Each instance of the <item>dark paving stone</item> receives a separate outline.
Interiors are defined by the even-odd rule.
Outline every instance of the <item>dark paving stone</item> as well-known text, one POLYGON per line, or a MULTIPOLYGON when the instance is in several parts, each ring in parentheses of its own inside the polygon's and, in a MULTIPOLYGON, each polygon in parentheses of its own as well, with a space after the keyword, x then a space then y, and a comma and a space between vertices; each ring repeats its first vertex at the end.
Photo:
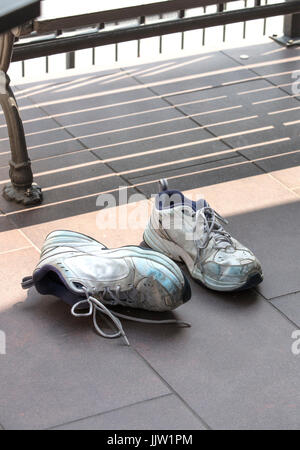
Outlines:
POLYGON ((300 328, 300 292, 297 292, 297 293, 286 295, 282 297, 271 300, 271 303, 287 317, 295 324, 300 328))
POLYGON ((191 143, 180 145, 174 145, 175 148, 163 147, 161 151, 158 149, 151 150, 138 156, 121 159, 109 163, 112 168, 122 173, 125 178, 146 177, 150 175, 160 174, 165 171, 169 172, 175 170, 182 168, 191 168, 196 165, 208 163, 238 156, 236 152, 230 150, 221 142, 212 138, 208 133, 205 138, 200 139, 199 143, 195 145, 191 143))
POLYGON ((277 88, 273 89, 269 82, 264 79, 230 86, 225 86, 214 89, 210 95, 206 92, 198 92, 193 95, 189 94, 168 97, 168 101, 177 106, 180 110, 189 115, 201 125, 205 125, 208 130, 218 136, 222 136, 225 142, 234 147, 254 144, 261 141, 272 140, 279 137, 291 137, 299 135, 299 125, 286 127, 284 123, 295 119, 295 111, 288 111, 284 114, 268 114, 274 110, 291 109, 298 106, 298 101, 291 97, 285 98, 286 94, 277 88), (194 97, 199 103, 184 104, 192 101, 194 97), (205 101, 216 96, 215 100, 205 101))
POLYGON ((153 97, 153 94, 130 77, 125 79, 115 80, 110 83, 106 84, 100 82, 76 87, 75 90, 58 92, 60 89, 55 90, 50 98, 47 92, 44 94, 33 94, 28 97, 43 108, 43 110, 52 115, 63 114, 71 112, 100 107, 104 107, 118 103, 136 101, 146 98, 153 97))
POLYGON ((162 95, 170 95, 193 89, 197 90, 213 86, 218 86, 227 82, 242 81, 254 75, 227 56, 220 52, 216 52, 196 57, 189 57, 190 60, 196 60, 195 62, 187 65, 182 65, 180 59, 173 67, 171 71, 162 71, 156 74, 151 74, 145 81, 145 77, 137 76, 136 78, 150 88, 156 93, 162 95))
MULTIPOLYGON (((129 135, 124 133, 118 136, 112 135, 106 137, 107 144, 103 144, 98 138, 98 150, 92 150, 100 159, 117 159, 119 157, 126 157, 121 160, 123 169, 132 168, 132 163, 129 158, 129 164, 126 159, 127 155, 142 155, 145 151, 145 158, 147 153, 151 154, 160 153, 163 162, 164 157, 163 153, 170 154, 173 146, 174 150, 186 147, 186 151, 182 151, 182 157, 189 156, 188 151, 188 147, 212 138, 212 136, 204 130, 199 128, 198 125, 187 119, 177 122, 166 124, 161 127, 152 127, 154 132, 151 136, 151 131, 147 129, 143 133, 140 129, 138 138, 133 131, 129 135)), ((212 147, 212 151, 219 150, 218 146, 212 147)), ((92 144, 97 142, 94 138, 92 144)), ((117 164, 116 160, 113 164, 117 164)))
POLYGON ((100 415, 56 427, 57 430, 147 430, 190 430, 205 429, 199 419, 173 394, 162 397, 127 407, 100 415))
MULTIPOLYGON (((89 152, 84 152, 74 156, 73 161, 71 155, 66 155, 48 160, 38 161, 33 165, 35 181, 42 187, 44 194, 44 198, 43 205, 58 203, 71 200, 70 207, 74 199, 73 208, 73 214, 78 214, 82 212, 79 206, 81 197, 89 196, 95 194, 92 211, 96 209, 96 198, 98 193, 116 189, 120 186, 125 184, 123 180, 114 172, 89 152), (54 169, 63 169, 57 171, 54 169)), ((24 209, 23 206, 8 202, 4 198, 0 197, 0 208, 5 212, 19 211, 24 209)), ((8 180, 8 167, 0 169, 0 176, 2 180, 8 180)), ((63 203, 62 206, 62 213, 67 211, 63 203)), ((91 198, 86 203, 91 207, 91 198)), ((87 212, 86 207, 83 212, 87 212)))
POLYGON ((7 335, 7 354, 1 361, 1 375, 0 392, 1 398, 0 415, 3 426, 7 429, 39 429, 52 427, 62 423, 70 422, 166 394, 169 390, 147 365, 129 348, 120 340, 106 340, 99 337, 92 331, 91 320, 78 320, 70 315, 69 308, 56 298, 39 296, 32 288, 25 302, 1 313, 0 318, 0 327, 7 335))
POLYGON ((291 335, 293 326, 257 294, 251 291, 238 294, 223 294, 207 290, 192 282, 193 298, 182 310, 181 318, 191 322, 193 328, 185 329, 179 336, 173 326, 155 328, 129 324, 129 334, 134 346, 199 415, 214 429, 299 429, 299 408, 300 398, 298 386, 298 379, 300 360, 291 353, 291 335))
MULTIPOLYGON (((73 117, 73 123, 64 127, 77 137, 99 133, 98 141, 100 141, 105 134, 113 133, 112 136, 120 130, 139 130, 137 129, 145 130, 153 124, 160 124, 168 121, 171 123, 174 118, 174 122, 179 124, 181 119, 184 121, 182 114, 173 107, 165 103, 164 101, 157 98, 155 104, 155 108, 151 108, 148 102, 144 102, 144 111, 139 103, 140 111, 126 114, 124 112, 118 115, 119 108, 115 108, 109 115, 105 109, 98 111, 97 118, 102 113, 103 118, 97 119, 95 117, 89 121, 85 121, 86 113, 81 114, 81 119, 77 122, 73 117)), ((58 117, 59 122, 64 123, 64 115, 62 118, 58 117)))
POLYGON ((275 207, 263 209, 239 216, 235 216, 230 219, 230 232, 251 249, 261 261, 265 278, 263 283, 257 289, 268 299, 300 290, 300 281, 297 275, 300 246, 300 235, 297 224, 300 218, 300 203, 295 196, 294 202, 281 204, 275 207))
POLYGON ((300 174, 300 138, 286 140, 284 141, 272 142, 266 145, 261 145, 247 149, 241 150, 239 151, 250 160, 255 160, 255 164, 262 168, 265 172, 271 172, 274 177, 290 188, 293 188, 299 184, 300 174))
POLYGON ((295 79, 292 78, 292 72, 299 70, 300 54, 298 47, 288 48, 282 47, 275 43, 270 43, 257 46, 245 47, 241 52, 249 55, 249 59, 245 60, 240 59, 241 49, 233 49, 225 50, 224 53, 231 57, 236 61, 243 65, 251 68, 251 70, 267 79, 272 83, 281 87, 282 91, 292 95, 292 84, 295 79), (289 84, 286 86, 282 86, 280 85, 289 84))
MULTIPOLYGON (((87 103, 85 108, 79 106, 77 109, 72 109, 66 108, 66 111, 55 115, 55 119, 65 126, 95 121, 96 119, 98 121, 96 125, 101 129, 101 127, 106 127, 105 122, 111 123, 114 127, 116 123, 122 125, 122 123, 134 125, 144 120, 144 112, 149 110, 148 117, 152 117, 152 111, 154 110, 158 112, 163 108, 168 108, 170 115, 173 108, 169 105, 166 105, 162 99, 153 95, 150 91, 147 91, 145 97, 134 99, 133 97, 132 101, 126 101, 126 98, 121 101, 116 100, 110 105, 109 101, 103 105, 101 97, 97 106, 90 107, 87 103)), ((70 127, 70 131, 72 131, 72 127, 70 127)))
POLYGON ((169 171, 165 169, 152 175, 130 178, 130 182, 138 186, 138 189, 148 196, 151 196, 152 194, 157 192, 157 182, 160 178, 165 177, 172 181, 174 188, 181 190, 185 190, 192 189, 213 184, 217 184, 232 180, 255 175, 262 173, 259 169, 242 157, 233 157, 233 158, 202 164, 196 164, 192 166, 183 167, 169 171))
MULTIPOLYGON (((97 202, 100 195, 107 194, 111 194, 110 200, 115 202, 114 205, 118 205, 119 199, 119 187, 126 186, 126 182, 118 176, 108 178, 88 183, 81 184, 76 187, 76 197, 74 194, 74 188, 70 186, 63 188, 55 188, 50 191, 45 190, 44 194, 45 198, 42 205, 37 207, 26 208, 6 202, 0 198, 0 204, 2 208, 10 209, 9 217, 17 227, 21 228, 53 221, 58 221, 62 219, 75 217, 87 213, 100 211, 101 206, 97 206, 97 202), (67 198, 63 202, 62 198, 67 198)), ((137 192, 133 188, 129 187, 128 191, 128 195, 137 192)))
MULTIPOLYGON (((171 139, 172 135, 176 137, 180 135, 180 131, 188 131, 194 129, 195 140, 201 136, 206 136, 205 131, 199 129, 198 125, 189 119, 183 117, 182 119, 167 121, 162 121, 159 123, 142 127, 129 128, 119 131, 93 135, 79 138, 89 148, 95 149, 112 145, 117 146, 115 145, 125 143, 132 144, 139 144, 144 142, 144 140, 148 140, 152 142, 153 147, 161 135, 168 135, 165 137, 171 139)), ((192 139, 184 136, 185 140, 192 139)), ((187 135, 191 134, 193 137, 192 130, 187 135)), ((182 114, 177 116, 182 117, 182 114)))

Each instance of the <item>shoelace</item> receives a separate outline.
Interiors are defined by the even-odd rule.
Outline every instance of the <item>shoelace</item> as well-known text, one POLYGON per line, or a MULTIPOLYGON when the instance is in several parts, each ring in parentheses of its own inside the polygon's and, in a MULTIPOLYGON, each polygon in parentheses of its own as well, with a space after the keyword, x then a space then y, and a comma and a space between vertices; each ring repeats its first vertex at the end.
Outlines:
POLYGON ((233 245, 232 239, 230 235, 222 226, 217 220, 225 224, 229 222, 220 215, 212 208, 207 205, 196 212, 196 217, 194 230, 194 234, 196 233, 197 227, 199 224, 199 217, 203 218, 205 236, 204 240, 201 240, 196 237, 194 240, 198 250, 198 259, 199 257, 199 251, 206 248, 212 235, 214 236, 215 242, 221 246, 220 244, 224 243, 229 245, 233 245))
POLYGON ((95 329, 102 337, 111 339, 118 338, 122 336, 128 346, 130 345, 129 341, 124 331, 121 323, 118 317, 136 322, 156 324, 168 324, 175 323, 187 327, 191 326, 189 323, 175 319, 163 320, 157 320, 143 319, 125 315, 115 312, 110 311, 102 302, 107 292, 113 300, 112 305, 117 305, 122 303, 119 297, 120 288, 116 289, 116 294, 110 289, 107 287, 101 295, 102 301, 99 300, 92 296, 86 288, 82 286, 83 291, 85 292, 86 298, 74 304, 71 310, 71 314, 76 317, 83 317, 92 316, 95 329), (110 318, 114 324, 118 331, 116 333, 112 334, 105 333, 101 328, 97 322, 97 311, 110 318), (89 308, 88 312, 80 313, 76 312, 76 310, 79 306, 88 304, 89 308))

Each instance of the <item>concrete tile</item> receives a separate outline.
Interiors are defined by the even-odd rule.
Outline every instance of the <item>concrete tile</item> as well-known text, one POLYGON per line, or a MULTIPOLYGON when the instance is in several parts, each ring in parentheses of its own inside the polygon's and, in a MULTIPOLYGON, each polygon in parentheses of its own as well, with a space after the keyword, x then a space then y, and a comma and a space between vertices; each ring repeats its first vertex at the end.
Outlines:
POLYGON ((14 250, 26 247, 30 247, 31 244, 26 239, 8 218, 3 215, 0 215, 0 254, 6 252, 10 252, 14 250))
POLYGON ((300 328, 300 292, 291 294, 271 300, 271 303, 286 316, 289 320, 295 324, 300 328))
MULTIPOLYGON (((21 302, 25 299, 24 292, 21 287, 21 281, 23 277, 31 274, 39 258, 39 253, 34 247, 14 251, 13 252, 0 254, 1 274, 1 279, 2 281, 0 289, 1 298, 0 313, 15 304, 21 302)), ((3 326, 0 329, 5 330, 3 326)), ((1 368, 2 366, 2 359, 1 361, 1 368)))
MULTIPOLYGON (((145 97, 134 99, 133 97, 132 101, 117 101, 117 99, 111 103, 102 104, 101 97, 98 105, 91 107, 87 104, 83 108, 79 105, 77 109, 68 108, 60 114, 58 113, 54 115, 55 119, 65 126, 82 123, 95 121, 96 119, 99 127, 106 127, 101 123, 110 122, 112 119, 112 125, 119 123, 124 119, 125 123, 131 124, 135 124, 144 119, 143 118, 145 111, 150 111, 148 117, 152 117, 152 111, 155 110, 158 112, 163 108, 169 107, 160 97, 155 96, 149 91, 145 92, 145 97)), ((170 106, 168 109, 170 113, 173 108, 170 106)))
POLYGON ((136 101, 146 98, 153 97, 153 95, 149 90, 142 86, 130 77, 129 78, 113 81, 107 85, 102 82, 90 84, 83 86, 77 86, 72 90, 64 90, 60 92, 59 88, 53 91, 51 99, 47 93, 41 93, 28 96, 32 100, 45 111, 49 114, 54 115, 93 108, 101 106, 106 106, 118 103, 136 101))
POLYGON ((144 230, 151 212, 152 204, 147 200, 140 200, 142 196, 130 189, 128 195, 134 194, 134 198, 130 197, 129 199, 131 203, 111 208, 105 208, 101 209, 96 207, 94 212, 83 214, 79 214, 69 217, 56 220, 50 220, 46 221, 25 227, 22 230, 25 234, 37 247, 41 248, 45 238, 51 231, 59 229, 70 229, 85 234, 94 238, 110 248, 114 248, 126 245, 138 245, 142 242, 144 230), (139 201, 133 202, 138 197, 139 201))
POLYGON ((239 58, 240 50, 234 49, 225 50, 224 53, 233 58, 241 64, 249 68, 259 75, 267 79, 272 83, 280 87, 282 91, 292 95, 292 84, 295 79, 291 77, 293 72, 299 70, 300 55, 299 48, 295 47, 291 48, 286 48, 274 43, 256 46, 243 48, 243 52, 249 55, 249 60, 243 60, 239 58))
MULTIPOLYGON (((106 340, 93 333, 91 320, 79 320, 71 316, 69 308, 59 300, 53 297, 41 296, 31 289, 25 302, 3 312, 0 316, 0 329, 6 333, 7 341, 7 352, 1 359, 0 391, 1 395, 0 417, 5 429, 40 429, 52 427, 62 423, 70 422, 163 395, 169 393, 168 389, 155 373, 136 354, 132 349, 119 340, 106 340)), ((23 300, 27 295, 23 290, 23 300)), ((20 281, 21 273, 17 273, 20 281)))
POLYGON ((162 95, 170 95, 193 89, 197 90, 213 86, 218 86, 229 81, 243 80, 252 76, 251 72, 241 66, 226 55, 221 52, 216 52, 205 55, 201 55, 196 57, 189 57, 190 60, 195 62, 188 64, 186 60, 182 64, 180 60, 172 66, 172 70, 154 72, 150 73, 148 77, 138 76, 136 78, 147 86, 151 88, 153 92, 162 95))
POLYGON ((97 150, 95 152, 99 157, 103 158, 113 169, 127 178, 146 176, 150 173, 153 174, 166 170, 172 170, 181 167, 192 166, 196 164, 220 160, 229 157, 238 156, 233 150, 228 152, 228 147, 208 133, 204 130, 193 128, 179 134, 144 140, 139 142, 129 143, 97 150))
POLYGON ((262 173, 260 169, 255 166, 240 156, 203 164, 196 164, 192 166, 178 168, 170 171, 166 169, 151 175, 130 178, 130 182, 148 197, 157 192, 158 186, 157 182, 162 178, 167 178, 174 187, 179 190, 186 190, 204 186, 215 185, 228 181, 256 175, 262 173))
MULTIPOLYGON (((119 203, 119 188, 123 189, 127 185, 125 180, 119 177, 108 174, 109 176, 102 179, 63 187, 45 188, 45 199, 40 206, 27 208, 7 202, 0 197, 0 206, 3 210, 7 209, 9 217, 17 226, 21 228, 44 223, 78 216, 84 214, 97 211, 104 206, 101 202, 98 207, 99 196, 109 195, 109 201, 115 201, 114 205, 119 203)), ((136 192, 133 188, 129 186, 130 191, 136 192)))
POLYGON ((294 192, 298 195, 300 195, 300 189, 295 189, 294 192))
MULTIPOLYGON (((124 186, 126 183, 114 172, 110 168, 98 161, 95 157, 88 153, 84 153, 79 159, 79 161, 86 161, 81 163, 76 168, 76 161, 74 160, 75 167, 67 167, 63 170, 42 171, 35 174, 34 179, 43 188, 44 198, 42 208, 48 205, 59 204, 62 202, 70 201, 70 205, 73 214, 96 210, 96 199, 99 193, 118 189, 119 186, 124 186), (92 208, 87 210, 81 210, 79 206, 80 199, 87 196, 91 202, 91 195, 95 195, 92 208), (88 164, 92 162, 96 162, 96 164, 88 164)), ((5 212, 10 212, 24 210, 23 206, 8 202, 4 199, 0 197, 0 207, 5 212)), ((65 157, 63 156, 55 160, 56 167, 64 168, 65 157)), ((0 172, 4 178, 7 169, 2 168, 0 172)), ((43 163, 39 162, 40 167, 47 165, 47 160, 43 163)), ((3 185, 9 180, 6 177, 3 185)), ((88 206, 87 202, 84 208, 88 206)), ((92 206, 90 202, 89 208, 92 206)))
POLYGON ((194 430, 205 429, 198 418, 174 395, 169 395, 144 402, 136 405, 132 405, 121 409, 68 424, 62 425, 55 428, 57 430, 150 430, 194 430))
POLYGON ((182 311, 182 317, 193 325, 191 329, 182 329, 180 333, 172 327, 154 328, 129 325, 129 335, 136 349, 171 386, 206 422, 212 429, 299 429, 299 417, 298 412, 300 400, 298 385, 298 377, 300 360, 291 353, 291 334, 294 327, 257 294, 251 291, 233 295, 227 295, 207 290, 192 282, 193 299, 182 311))
POLYGON ((268 144, 241 150, 239 151, 250 160, 255 160, 255 164, 262 168, 266 172, 272 173, 272 176, 289 188, 294 188, 300 185, 300 137, 283 141, 279 137, 278 142, 272 141, 268 144))
MULTIPOLYGON (((126 114, 119 109, 121 108, 115 108, 114 112, 111 111, 112 117, 110 117, 106 110, 99 110, 98 113, 102 113, 102 118, 98 119, 100 114, 95 114, 94 118, 89 121, 85 113, 82 114, 80 120, 77 122, 74 116, 72 123, 64 126, 76 137, 79 137, 91 134, 99 134, 98 140, 102 142, 102 137, 106 134, 112 133, 112 137, 120 130, 129 132, 130 129, 136 130, 140 129, 144 131, 153 124, 162 124, 165 122, 172 122, 173 118, 175 123, 180 124, 180 121, 188 122, 188 119, 185 119, 182 114, 173 107, 165 103, 165 102, 157 97, 156 108, 149 109, 152 107, 146 102, 140 102, 144 104, 144 110, 140 107, 141 111, 126 114), (121 114, 118 115, 119 110, 121 114)), ((59 122, 64 123, 65 116, 56 118, 59 122)), ((66 117, 70 119, 70 115, 66 117)))
POLYGON ((189 94, 169 97, 168 100, 186 114, 190 115, 200 125, 205 125, 210 132, 222 138, 224 142, 233 147, 249 145, 280 137, 297 137, 299 133, 299 125, 286 127, 284 123, 295 120, 295 113, 293 108, 298 107, 298 101, 288 96, 281 90, 264 80, 258 80, 229 86, 224 86, 213 90, 213 94, 208 95, 207 91, 203 92, 198 92, 193 95, 189 94), (289 110, 282 114, 269 114, 274 111, 289 110), (198 103, 190 103, 194 97, 198 103))
MULTIPOLYGON (((199 127, 194 122, 187 118, 177 115, 182 118, 176 120, 164 121, 143 127, 130 128, 119 131, 102 134, 101 133, 94 135, 81 135, 80 140, 89 148, 95 149, 112 145, 117 146, 117 144, 122 144, 126 145, 126 143, 131 144, 143 142, 148 139, 155 143, 159 137, 166 135, 170 138, 174 134, 176 138, 182 129, 183 132, 194 129, 197 138, 197 130, 201 135, 201 130, 198 130, 199 127)), ((192 134, 192 130, 191 132, 187 134, 192 134)))

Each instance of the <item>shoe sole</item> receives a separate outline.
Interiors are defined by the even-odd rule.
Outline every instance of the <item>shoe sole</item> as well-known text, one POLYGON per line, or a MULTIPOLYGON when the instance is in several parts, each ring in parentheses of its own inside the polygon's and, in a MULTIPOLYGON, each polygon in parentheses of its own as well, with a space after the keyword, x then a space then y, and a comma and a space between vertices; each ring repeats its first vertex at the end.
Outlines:
POLYGON ((239 291, 245 290, 257 286, 263 279, 262 274, 258 271, 252 272, 244 283, 240 285, 224 285, 224 283, 219 283, 214 280, 200 274, 196 277, 193 271, 194 267, 194 262, 190 255, 183 249, 172 241, 167 241, 159 236, 150 228, 149 223, 144 232, 144 241, 153 249, 164 254, 175 261, 182 262, 186 265, 192 278, 196 280, 196 281, 213 290, 226 292, 239 291))

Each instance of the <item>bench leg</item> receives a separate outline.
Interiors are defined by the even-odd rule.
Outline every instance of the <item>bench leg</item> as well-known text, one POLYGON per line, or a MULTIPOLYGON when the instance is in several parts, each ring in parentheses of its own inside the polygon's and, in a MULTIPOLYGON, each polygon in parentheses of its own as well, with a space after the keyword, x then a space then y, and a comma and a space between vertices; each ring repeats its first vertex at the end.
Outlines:
POLYGON ((6 200, 19 202, 27 206, 37 204, 42 201, 42 193, 40 188, 35 184, 33 184, 33 177, 31 167, 31 163, 28 155, 25 137, 22 121, 19 112, 15 97, 10 86, 10 80, 7 74, 13 48, 14 38, 13 33, 9 32, 0 36, 0 101, 5 117, 7 125, 11 151, 11 159, 9 163, 10 167, 9 174, 11 182, 3 188, 3 195, 6 200))

